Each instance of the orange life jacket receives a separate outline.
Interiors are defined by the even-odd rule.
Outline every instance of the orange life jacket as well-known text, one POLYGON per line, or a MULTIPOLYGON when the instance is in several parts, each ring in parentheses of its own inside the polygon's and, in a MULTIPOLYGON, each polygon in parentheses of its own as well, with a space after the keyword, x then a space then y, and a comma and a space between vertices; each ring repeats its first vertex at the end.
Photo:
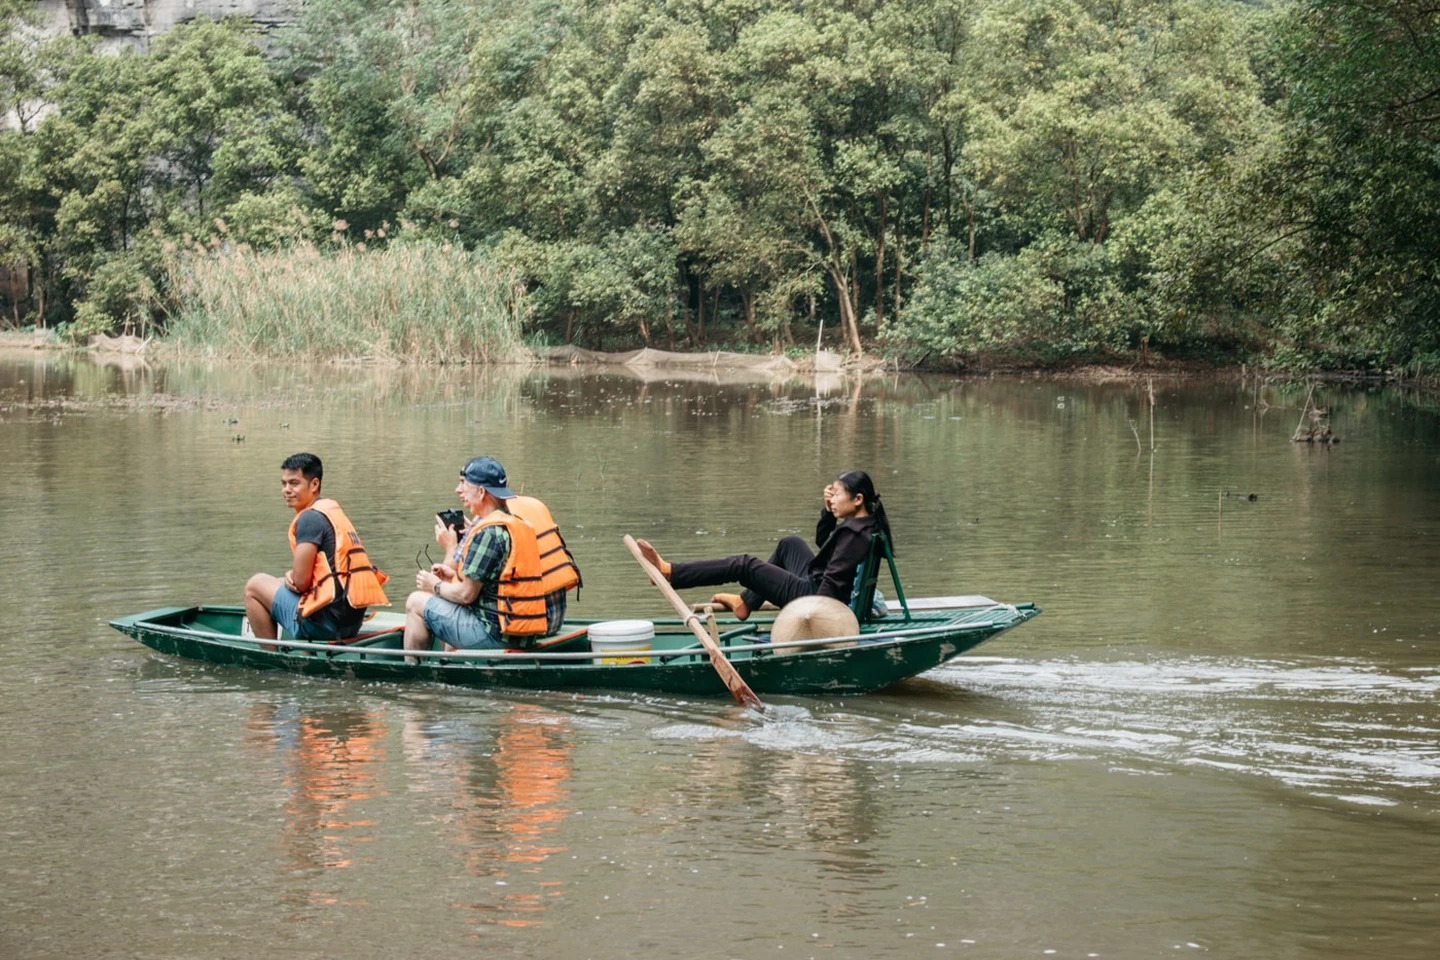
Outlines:
POLYGON ((507 500, 506 505, 514 516, 518 516, 528 522, 534 530, 538 546, 543 592, 548 595, 556 591, 573 589, 583 584, 578 567, 562 536, 549 510, 543 502, 533 497, 517 496, 507 500))
MULTIPOLYGON (((324 515, 333 528, 335 540, 335 569, 331 567, 329 558, 323 549, 317 550, 311 573, 310 589, 299 600, 299 616, 308 617, 342 598, 353 608, 360 609, 373 605, 388 605, 389 601, 382 588, 389 577, 371 563, 357 531, 335 500, 321 497, 308 507, 324 515)), ((289 539, 292 555, 297 546, 296 529, 300 515, 298 511, 290 526, 289 539)))
POLYGON ((531 638, 543 637, 547 632, 547 616, 538 545, 534 529, 523 518, 501 510, 497 510, 468 526, 457 550, 457 557, 463 558, 468 551, 470 543, 484 528, 498 524, 505 526, 510 535, 511 549, 496 585, 496 613, 501 634, 506 637, 531 638))

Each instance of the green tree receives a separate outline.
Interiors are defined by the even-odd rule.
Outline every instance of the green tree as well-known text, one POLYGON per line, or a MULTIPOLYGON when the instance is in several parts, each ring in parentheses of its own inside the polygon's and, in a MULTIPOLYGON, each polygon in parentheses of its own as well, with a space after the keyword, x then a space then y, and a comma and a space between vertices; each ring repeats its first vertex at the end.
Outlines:
POLYGON ((42 267, 45 226, 42 202, 44 179, 37 168, 33 132, 43 110, 48 87, 54 82, 50 69, 65 41, 43 41, 35 30, 37 17, 33 5, 17 0, 0 0, 0 117, 5 118, 0 124, 0 277, 5 283, 9 321, 18 325, 22 320, 22 308, 28 297, 33 304, 36 320, 43 320, 44 299, 29 297, 34 279, 42 267))
POLYGON ((531 281, 530 308, 564 320, 564 342, 583 341, 598 349, 611 345, 617 333, 626 342, 637 336, 648 346, 658 324, 669 324, 674 312, 674 266, 677 250, 664 231, 639 226, 589 242, 582 240, 560 241, 537 241, 517 232, 508 235, 497 249, 506 262, 518 266, 531 281))
POLYGON ((1144 313, 1135 333, 1153 345, 1204 350, 1217 358, 1246 359, 1267 349, 1270 293, 1284 283, 1285 262, 1293 258, 1293 241, 1275 233, 1263 210, 1275 205, 1256 196, 1273 182, 1272 164, 1279 144, 1280 116, 1264 92, 1265 68, 1256 53, 1265 49, 1273 13, 1234 5, 1221 16, 1206 16, 1202 7, 1191 6, 1187 15, 1177 19, 1165 48, 1178 66, 1165 86, 1166 103, 1191 133, 1191 148, 1176 169, 1157 182, 1135 209, 1118 222, 1109 244, 1119 277, 1144 313))
POLYGON ((263 189, 293 171, 299 128, 284 108, 277 79, 256 45, 252 26, 238 18, 221 22, 197 19, 160 37, 146 62, 144 110, 154 131, 149 150, 155 186, 186 198, 175 207, 188 210, 200 224, 237 196, 263 189))
POLYGON ((1093 244, 1108 240, 1117 219, 1133 211, 1171 175, 1224 150, 1238 118, 1255 102, 1246 62, 1217 39, 1234 19, 1228 6, 1205 0, 1063 0, 1059 3, 1030 0, 1000 0, 986 7, 977 21, 973 43, 980 82, 973 115, 978 134, 972 144, 975 160, 1012 229, 1022 238, 1056 228, 1093 244))
POLYGON ((806 128, 807 114, 796 105, 762 99, 742 105, 735 115, 725 119, 704 145, 706 176, 678 198, 681 211, 678 236, 694 257, 708 285, 729 287, 737 291, 752 338, 764 330, 775 333, 782 341, 789 340, 788 317, 798 296, 819 294, 813 252, 796 237, 797 196, 784 190, 781 184, 802 187, 810 181, 803 169, 813 161, 813 144, 806 128), (757 322, 757 305, 764 308, 765 316, 757 322))
POLYGON ((500 35, 513 36, 509 7, 497 0, 458 3, 447 0, 315 0, 304 5, 298 26, 278 34, 287 67, 300 85, 299 109, 311 128, 311 143, 301 168, 319 203, 351 228, 376 234, 405 216, 412 195, 423 194, 422 208, 446 218, 457 205, 455 180, 464 176, 491 135, 499 86, 482 70, 500 35))
MULTIPOLYGON (((153 116, 136 107, 146 94, 143 57, 134 54, 102 55, 88 44, 67 63, 54 95, 54 112, 43 120, 37 131, 37 165, 46 178, 47 192, 44 202, 54 222, 45 246, 52 265, 50 281, 56 299, 77 306, 85 304, 89 283, 108 261, 141 257, 158 270, 158 243, 150 245, 148 227, 164 206, 160 195, 152 188, 150 163, 154 139, 153 116)), ((137 289, 134 304, 123 304, 112 283, 107 283, 103 301, 112 309, 121 304, 119 315, 86 310, 84 328, 70 327, 76 338, 103 331, 113 324, 141 318, 134 312, 144 298, 137 289)), ((106 277, 124 276, 129 270, 110 271, 106 277)))
POLYGON ((860 353, 861 259, 879 243, 865 217, 876 183, 887 175, 862 106, 871 83, 861 38, 869 33, 868 24, 854 13, 817 2, 793 6, 776 4, 736 29, 734 45, 725 54, 735 108, 733 117, 719 127, 705 149, 709 163, 703 187, 695 194, 706 203, 697 216, 704 223, 743 210, 754 251, 747 266, 735 258, 738 251, 702 250, 728 279, 764 281, 771 303, 814 289, 810 276, 827 277, 846 346, 860 353))
POLYGON ((1271 215, 1274 236, 1299 239, 1287 247, 1298 281, 1280 304, 1299 357, 1331 363, 1403 363, 1417 357, 1440 360, 1440 114, 1440 8, 1414 0, 1384 0, 1363 4, 1325 0, 1305 0, 1294 4, 1278 33, 1277 67, 1286 96, 1284 146, 1270 170, 1274 206, 1260 208, 1271 215))
MULTIPOLYGON (((1264 133, 1266 110, 1245 48, 1247 13, 1237 5, 1201 0, 1068 0, 1059 4, 1020 0, 998 0, 979 6, 961 49, 971 73, 942 99, 944 117, 964 120, 960 168, 974 178, 966 220, 967 256, 1012 256, 1048 271, 1061 296, 1022 300, 1054 314, 1013 317, 1007 326, 1018 345, 1049 338, 1048 359, 1099 354, 1156 339, 1182 344, 1200 328, 1194 298, 1203 286, 1184 258, 1210 226, 1199 189, 1200 171, 1220 169, 1264 133)), ((903 325, 895 343, 917 335, 926 350, 940 343, 967 345, 961 353, 995 351, 993 331, 978 337, 957 303, 953 336, 936 338, 946 290, 959 290, 935 257, 926 256, 916 295, 928 313, 929 332, 903 325)), ((1032 275, 1020 264, 1007 274, 992 263, 977 278, 1032 275)))
POLYGON ((57 275, 59 295, 75 306, 77 323, 70 332, 78 337, 119 324, 147 325, 162 302, 165 250, 176 244, 239 242, 249 233, 266 242, 293 234, 292 225, 307 218, 292 182, 296 124, 284 108, 276 82, 246 23, 198 20, 172 30, 157 41, 154 54, 102 54, 89 45, 70 46, 55 68, 57 82, 49 95, 51 110, 36 127, 36 163, 46 185, 42 205, 53 219, 44 247, 57 275), (258 199, 273 190, 286 198, 282 211, 258 199), (224 218, 233 212, 239 216, 233 225, 224 218))

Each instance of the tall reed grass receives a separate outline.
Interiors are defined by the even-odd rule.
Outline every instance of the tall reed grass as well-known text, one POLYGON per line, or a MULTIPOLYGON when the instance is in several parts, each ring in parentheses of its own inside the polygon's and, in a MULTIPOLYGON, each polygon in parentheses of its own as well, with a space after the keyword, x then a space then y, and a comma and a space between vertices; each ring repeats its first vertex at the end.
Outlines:
POLYGON ((245 248, 217 251, 184 250, 173 258, 170 277, 176 304, 166 337, 178 350, 194 349, 225 356, 438 363, 513 361, 523 356, 524 297, 517 276, 480 254, 454 246, 423 242, 403 242, 376 249, 351 244, 323 252, 308 243, 277 252, 258 252, 245 248))

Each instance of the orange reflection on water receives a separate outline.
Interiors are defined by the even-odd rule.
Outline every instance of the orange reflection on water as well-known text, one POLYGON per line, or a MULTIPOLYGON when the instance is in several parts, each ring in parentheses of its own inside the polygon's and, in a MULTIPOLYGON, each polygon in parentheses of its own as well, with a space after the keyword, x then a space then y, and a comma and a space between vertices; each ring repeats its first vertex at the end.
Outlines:
MULTIPOLYGON (((374 842, 375 819, 356 814, 352 805, 384 793, 377 788, 377 776, 386 759, 383 724, 377 715, 338 710, 322 718, 300 714, 289 716, 274 704, 257 704, 252 710, 247 743, 273 753, 285 768, 280 783, 286 791, 282 840, 291 877, 318 879, 325 871, 355 866, 354 845, 374 842)), ((304 888, 286 899, 293 903, 332 905, 340 902, 333 894, 304 888)))
MULTIPOLYGON (((547 900, 563 895, 561 882, 543 880, 544 861, 567 848, 554 842, 552 836, 572 810, 563 805, 571 792, 565 784, 572 774, 573 747, 567 718, 532 704, 516 704, 499 718, 492 749, 486 753, 483 744, 464 750, 453 741, 440 756, 425 750, 429 762, 442 768, 453 794, 451 806, 461 858, 466 874, 489 881, 499 896, 455 901, 454 906, 472 914, 467 922, 519 927, 540 925, 547 900)), ((411 729, 406 745, 419 748, 418 731, 411 729)))

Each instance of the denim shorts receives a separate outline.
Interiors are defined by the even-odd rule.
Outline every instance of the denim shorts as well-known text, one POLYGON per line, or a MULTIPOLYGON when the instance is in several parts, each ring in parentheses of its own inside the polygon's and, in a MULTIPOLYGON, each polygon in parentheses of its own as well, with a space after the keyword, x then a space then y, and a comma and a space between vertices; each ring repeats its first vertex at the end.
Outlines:
POLYGON ((497 627, 484 617, 478 606, 457 604, 436 596, 427 599, 423 614, 425 624, 432 638, 459 649, 502 649, 507 645, 501 640, 497 627))
POLYGON ((273 621, 288 636, 295 639, 325 641, 341 638, 342 629, 333 604, 306 618, 300 618, 298 611, 300 596, 287 586, 282 585, 277 588, 270 610, 273 621))

